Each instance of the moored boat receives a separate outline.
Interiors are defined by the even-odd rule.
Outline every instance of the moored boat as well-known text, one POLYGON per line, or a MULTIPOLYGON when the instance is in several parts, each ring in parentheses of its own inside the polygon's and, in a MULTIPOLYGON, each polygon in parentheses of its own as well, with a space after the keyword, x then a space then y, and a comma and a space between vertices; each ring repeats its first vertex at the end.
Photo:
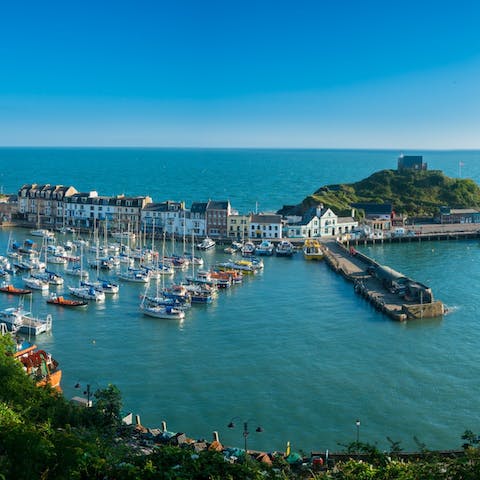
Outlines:
POLYGON ((39 237, 52 238, 55 236, 55 233, 46 229, 36 229, 30 231, 30 235, 39 237))
POLYGON ((56 286, 63 285, 64 281, 63 277, 60 275, 56 273, 51 271, 46 270, 43 272, 31 273, 31 277, 41 280, 45 281, 50 284, 56 286))
POLYGON ((30 276, 31 277, 22 277, 23 281, 29 288, 37 290, 45 291, 49 289, 49 285, 48 281, 30 276))
POLYGON ((290 241, 286 240, 281 240, 283 241, 280 241, 275 250, 275 252, 276 256, 285 257, 290 257, 294 254, 295 250, 294 246, 293 245, 290 241))
POLYGON ((32 294, 32 290, 30 289, 26 289, 15 287, 14 285, 10 284, 5 284, 4 282, 0 288, 0 292, 1 292, 13 295, 25 295, 32 294))
POLYGON ((185 313, 182 309, 178 308, 168 305, 141 305, 141 309, 144 314, 151 317, 163 319, 179 320, 183 320, 185 317, 185 313))
POLYGON ((37 335, 51 331, 52 325, 52 318, 50 314, 44 319, 37 318, 32 316, 31 312, 27 311, 24 308, 21 301, 18 307, 9 307, 0 312, 0 323, 4 323, 9 331, 29 335, 37 335))
POLYGON ((323 260, 324 254, 322 248, 319 241, 315 239, 306 239, 303 248, 304 258, 307 260, 323 260))
POLYGON ((273 255, 274 247, 273 243, 271 241, 264 239, 255 249, 255 253, 258 255, 269 256, 273 255))
POLYGON ((256 248, 254 243, 251 241, 246 241, 242 247, 241 246, 241 250, 242 256, 247 257, 253 256, 255 253, 256 248))
POLYGON ((208 237, 205 237, 201 242, 196 245, 196 249, 197 248, 201 250, 208 250, 213 248, 216 244, 214 240, 208 237))
POLYGON ((117 294, 119 291, 119 285, 109 281, 110 280, 103 280, 99 279, 94 282, 90 282, 82 281, 80 286, 86 286, 91 287, 98 291, 103 292, 106 294, 117 294))
POLYGON ((98 302, 103 302, 105 299, 105 293, 95 290, 95 288, 86 286, 81 286, 77 287, 69 287, 70 294, 81 299, 90 300, 98 302))
POLYGON ((88 305, 88 302, 85 300, 77 300, 64 298, 63 296, 58 296, 54 294, 52 294, 49 299, 45 300, 49 304, 67 307, 83 307, 88 305))

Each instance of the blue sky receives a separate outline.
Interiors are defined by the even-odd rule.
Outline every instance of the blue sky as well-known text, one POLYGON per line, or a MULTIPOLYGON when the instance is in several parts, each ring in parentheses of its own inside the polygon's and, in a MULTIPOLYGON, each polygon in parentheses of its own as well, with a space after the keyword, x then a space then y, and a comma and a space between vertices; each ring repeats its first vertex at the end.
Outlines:
POLYGON ((473 1, 284 1, 208 1, 137 1, 64 2, 9 2, 0 8, 0 145, 14 145, 246 147, 480 149, 480 3, 473 1))

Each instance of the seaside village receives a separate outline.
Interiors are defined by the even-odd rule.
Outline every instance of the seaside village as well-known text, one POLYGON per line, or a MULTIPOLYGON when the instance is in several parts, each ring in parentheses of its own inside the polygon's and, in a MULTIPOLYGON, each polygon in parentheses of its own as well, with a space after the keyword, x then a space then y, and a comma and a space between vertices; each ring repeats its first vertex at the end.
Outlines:
MULTIPOLYGON (((139 301, 139 314, 161 319, 183 320, 193 305, 212 303, 223 289, 240 285, 245 276, 259 273, 264 267, 262 256, 272 255, 290 257, 299 249, 306 260, 325 260, 331 268, 353 284, 353 291, 393 320, 402 321, 442 316, 445 312, 442 302, 434 299, 430 288, 384 265, 379 264, 354 248, 357 241, 394 240, 409 241, 430 235, 443 234, 452 226, 457 233, 467 226, 476 234, 480 217, 478 210, 458 210, 443 208, 438 219, 432 219, 421 226, 406 222, 406 218, 396 215, 391 204, 353 204, 350 217, 341 217, 321 204, 312 207, 302 216, 283 216, 277 213, 238 213, 227 200, 194 201, 188 209, 184 202, 169 200, 157 203, 147 196, 102 196, 95 191, 79 192, 74 186, 26 184, 14 195, 4 195, 0 204, 1 227, 26 227, 26 240, 14 239, 19 232, 12 228, 5 256, 0 256, 0 275, 3 279, 0 289, 11 303, 16 295, 22 299, 40 290, 44 301, 57 307, 76 309, 104 301, 110 295, 124 294, 138 296, 138 289, 127 288, 128 282, 143 283, 146 287, 139 301), (212 249, 221 245, 220 253, 228 253, 207 268, 198 252, 212 249), (365 218, 361 225, 354 219, 355 207, 365 211, 365 218), (174 243, 181 250, 178 254, 171 248, 174 243), (429 224, 431 230, 421 230, 429 224), (167 238, 170 252, 166 251, 167 238)), ((57 362, 47 353, 28 342, 18 341, 15 355, 38 386, 48 384, 60 391, 61 371, 57 362)), ((23 302, 0 311, 1 334, 33 336, 52 331, 52 314, 38 319, 24 308, 23 302)), ((422 157, 400 156, 397 168, 427 169, 422 157)), ((76 401, 85 403, 83 396, 76 401)), ((164 430, 157 435, 166 436, 164 430)))
MULTIPOLYGON (((73 186, 42 184, 26 184, 21 187, 16 195, 0 195, 0 226, 12 226, 33 227, 39 230, 74 231, 81 233, 91 232, 96 228, 102 228, 109 234, 132 238, 136 235, 166 234, 167 238, 186 237, 187 241, 207 238, 215 242, 224 244, 232 241, 243 242, 250 240, 257 244, 266 239, 276 245, 283 239, 289 239, 297 245, 305 239, 327 237, 336 237, 343 240, 350 239, 387 239, 393 237, 412 236, 439 230, 428 226, 451 224, 480 224, 480 212, 476 209, 456 209, 443 206, 438 217, 429 219, 422 218, 418 223, 394 211, 395 206, 390 203, 357 203, 351 205, 351 215, 347 217, 338 216, 334 211, 319 204, 309 209, 302 215, 282 215, 272 212, 238 213, 228 200, 210 200, 203 202, 193 202, 189 209, 182 200, 155 202, 148 196, 104 196, 95 191, 80 192, 73 186), (362 209, 365 215, 360 226, 355 219, 355 209, 362 209)), ((421 156, 401 156, 398 160, 398 169, 427 170, 427 165, 421 156)), ((288 210, 288 205, 281 210, 288 210)))

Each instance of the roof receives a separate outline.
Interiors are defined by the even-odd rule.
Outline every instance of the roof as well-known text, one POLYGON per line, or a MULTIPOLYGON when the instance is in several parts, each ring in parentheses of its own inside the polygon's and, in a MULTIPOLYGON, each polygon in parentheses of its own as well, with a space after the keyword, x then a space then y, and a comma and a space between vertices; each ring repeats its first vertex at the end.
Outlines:
MULTIPOLYGON (((449 214, 473 214, 480 213, 480 211, 476 209, 471 208, 469 209, 450 209, 449 214)), ((441 213, 444 214, 446 213, 441 213)))
POLYGON ((351 223, 355 222, 355 219, 352 217, 337 217, 337 224, 344 223, 351 223))
POLYGON ((251 219, 251 223, 261 223, 270 224, 275 223, 280 224, 281 222, 281 215, 273 214, 252 214, 251 219))
POLYGON ((209 200, 206 207, 207 210, 228 210, 230 206, 229 200, 225 201, 213 201, 209 200))
POLYGON ((190 209, 191 213, 205 213, 207 207, 207 203, 205 202, 193 202, 190 209))
POLYGON ((175 211, 179 211, 184 210, 184 206, 183 202, 165 201, 166 202, 154 203, 150 203, 144 206, 144 210, 147 211, 166 212, 175 211))

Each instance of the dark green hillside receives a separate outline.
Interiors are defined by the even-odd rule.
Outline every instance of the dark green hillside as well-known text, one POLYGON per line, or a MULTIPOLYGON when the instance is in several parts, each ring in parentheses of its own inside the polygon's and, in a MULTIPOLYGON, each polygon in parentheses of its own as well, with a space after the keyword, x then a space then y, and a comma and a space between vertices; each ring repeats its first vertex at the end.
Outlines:
POLYGON ((382 170, 356 183, 323 186, 313 194, 304 199, 293 211, 280 213, 302 213, 312 206, 321 203, 331 208, 339 215, 349 215, 351 211, 350 204, 358 202, 392 203, 396 212, 411 215, 432 215, 438 212, 440 206, 449 206, 453 208, 471 208, 480 207, 480 188, 473 180, 449 178, 440 171, 419 171, 407 170, 399 172, 395 170, 382 170))

